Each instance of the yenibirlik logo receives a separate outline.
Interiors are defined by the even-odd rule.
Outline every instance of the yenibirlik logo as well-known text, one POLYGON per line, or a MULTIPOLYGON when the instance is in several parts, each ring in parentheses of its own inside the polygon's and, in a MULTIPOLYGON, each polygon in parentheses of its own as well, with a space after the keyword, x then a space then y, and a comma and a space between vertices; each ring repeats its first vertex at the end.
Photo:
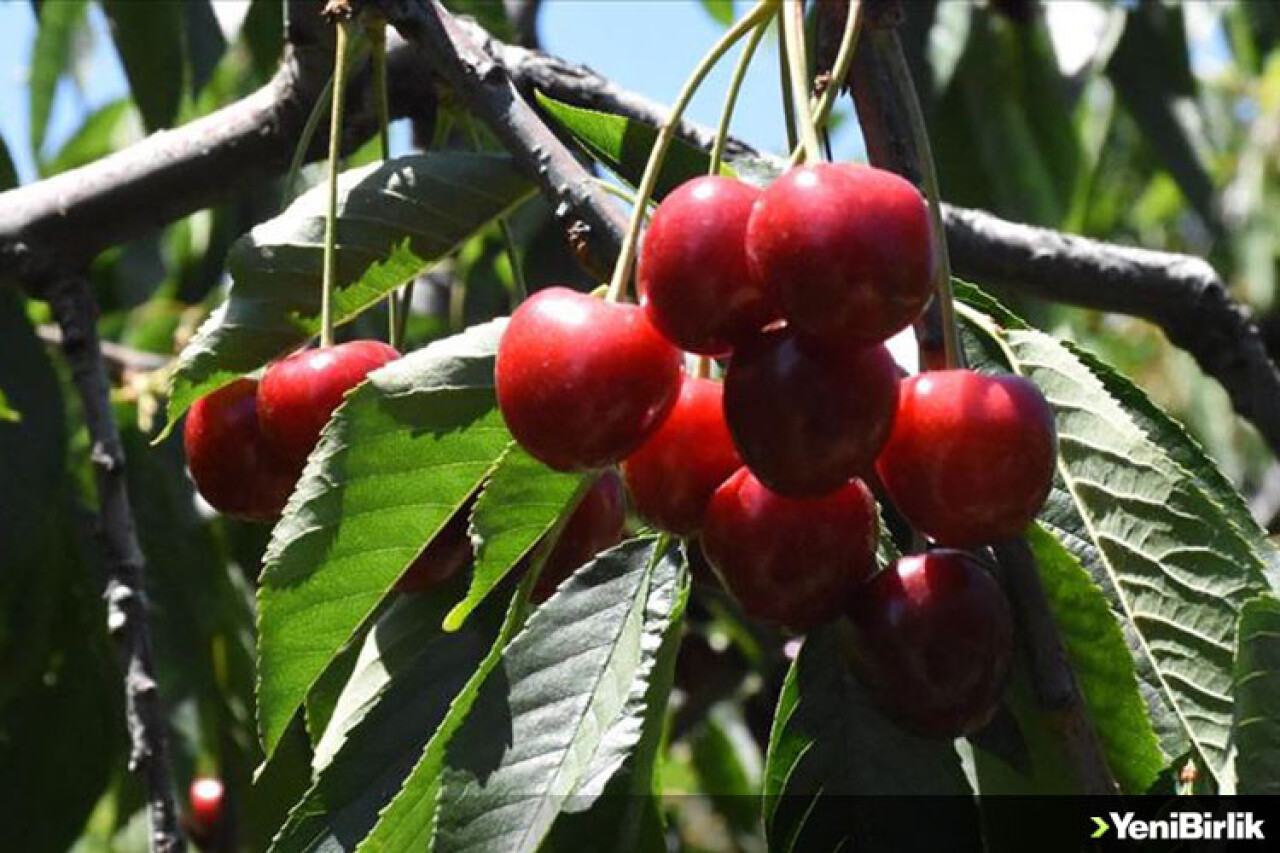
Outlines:
POLYGON ((1116 840, 1266 840, 1263 831, 1263 819, 1254 817, 1251 812, 1230 812, 1220 816, 1210 812, 1174 812, 1165 817, 1157 819, 1138 819, 1133 812, 1124 813, 1109 812, 1110 824, 1101 817, 1091 817, 1097 827, 1090 838, 1102 838, 1114 826, 1116 840))

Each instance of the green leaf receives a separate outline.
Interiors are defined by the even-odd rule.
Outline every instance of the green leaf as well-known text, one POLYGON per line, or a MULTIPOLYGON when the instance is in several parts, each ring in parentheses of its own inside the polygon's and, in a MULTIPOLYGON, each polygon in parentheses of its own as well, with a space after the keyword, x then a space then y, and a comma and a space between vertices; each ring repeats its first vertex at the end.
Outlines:
POLYGON ((1027 539, 1036 559, 1044 588, 1069 660, 1079 682, 1087 710, 1102 743, 1111 770, 1125 793, 1144 794, 1166 764, 1142 698, 1128 646, 1103 592, 1068 550, 1036 524, 1027 530, 1027 539))
POLYGON ((351 847, 374 827, 381 809, 394 797, 459 692, 497 637, 506 603, 495 598, 479 610, 461 632, 444 633, 439 625, 451 597, 432 593, 400 597, 377 621, 361 649, 357 663, 315 753, 316 781, 297 805, 270 849, 275 853, 351 847))
POLYGON ((1124 30, 1106 68, 1107 74, 1121 100, 1188 200, 1210 228, 1219 231, 1223 227, 1216 201, 1216 191, 1209 169, 1212 153, 1204 131, 1204 120, 1196 101, 1196 81, 1191 69, 1182 8, 1161 4, 1140 4, 1129 11, 1124 30))
POLYGON ((685 576, 677 552, 649 538, 629 542, 606 552, 579 571, 533 617, 504 653, 502 663, 486 680, 467 719, 449 745, 438 807, 436 850, 533 849, 548 832, 560 808, 579 812, 593 803, 641 738, 647 682, 674 610, 678 588, 685 576), (510 732, 509 739, 495 740, 493 732, 510 732))
POLYGON ((760 750, 748 729, 739 704, 732 702, 721 702, 712 708, 704 722, 690 740, 691 760, 702 790, 711 800, 716 809, 737 832, 754 833, 759 821, 758 793, 761 789, 763 770, 760 750))
MULTIPOLYGON (((607 741, 629 740, 628 732, 638 725, 641 731, 638 743, 605 787, 603 792, 586 811, 564 810, 557 818, 549 834, 539 848, 542 853, 572 853, 581 849, 582 838, 591 838, 599 848, 619 853, 638 851, 666 853, 662 816, 659 812, 660 791, 657 770, 659 754, 664 742, 665 726, 676 663, 684 628, 684 616, 690 591, 686 552, 677 582, 676 598, 648 679, 634 679, 623 711, 606 737, 607 741)), ((651 595, 647 620, 660 616, 666 605, 665 601, 651 595)))
POLYGON ((186 77, 185 70, 183 33, 183 8, 188 4, 166 3, 139 3, 134 0, 102 0, 102 7, 108 19, 113 39, 130 85, 131 93, 147 128, 151 132, 172 126, 178 114, 186 77))
POLYGON ((2 389, 0 389, 0 422, 17 423, 21 421, 21 414, 11 407, 2 389))
POLYGON ((1237 702, 1234 743, 1237 750, 1235 765, 1238 794, 1273 795, 1280 793, 1280 720, 1276 710, 1280 705, 1280 601, 1269 595, 1249 600, 1241 610, 1235 676, 1237 702))
POLYGON ((253 0, 242 26, 240 38, 248 49, 257 78, 265 80, 270 77, 277 67, 283 45, 284 23, 284 0, 253 0))
POLYGON ((513 443, 507 450, 486 483, 472 512, 470 527, 475 550, 475 565, 468 594, 445 617, 444 630, 457 630, 470 614, 554 525, 576 493, 582 481, 582 476, 555 472, 538 462, 513 443))
MULTIPOLYGON (((406 157, 344 173, 340 181, 338 243, 334 315, 338 322, 347 322, 443 257, 480 229, 528 196, 532 189, 505 155, 439 152, 406 157)), ((233 246, 227 261, 234 282, 228 301, 211 316, 180 356, 172 377, 168 430, 196 399, 306 341, 318 332, 326 191, 322 185, 301 196, 283 214, 257 227, 233 246)))
POLYGON ((88 0, 65 0, 42 4, 39 11, 39 23, 33 50, 28 89, 29 97, 30 143, 33 156, 39 162, 58 85, 71 62, 76 35, 84 23, 88 0))
MULTIPOLYGON (((626 117, 567 104, 535 91, 538 104, 558 124, 583 146, 587 152, 633 186, 640 182, 658 131, 651 125, 626 117)), ((706 174, 709 167, 709 155, 679 139, 673 139, 655 185, 654 199, 658 200, 687 180, 706 174)), ((725 174, 734 174, 727 165, 721 171, 725 174)))
POLYGON ((24 301, 15 288, 0 287, 0 362, 4 367, 0 374, 0 391, 13 411, 22 413, 22 419, 14 423, 0 421, 0 495, 4 496, 4 508, 0 515, 0 551, 6 564, 18 565, 24 562, 39 542, 30 532, 41 529, 47 510, 61 493, 67 444, 67 433, 60 386, 45 347, 26 315, 24 301))
POLYGON ((770 851, 857 849, 969 849, 965 839, 977 838, 977 811, 966 807, 928 822, 911 823, 877 805, 878 799, 868 795, 968 795, 970 790, 954 747, 950 742, 918 738, 898 728, 873 707, 866 691, 849 671, 840 647, 849 641, 840 623, 809 633, 786 677, 771 732, 764 782, 764 815, 770 851))
MULTIPOLYGON (((1091 560, 1082 559, 1133 630, 1133 644, 1141 658, 1149 659, 1155 689, 1216 780, 1220 779, 1229 758, 1234 637, 1242 603, 1266 589, 1263 556, 1195 477, 1150 437, 1075 348, 1042 333, 1020 328, 1001 328, 973 308, 961 307, 969 331, 999 350, 999 359, 1040 386, 1056 413, 1060 450, 1058 473, 1069 504, 1051 501, 1040 518, 1078 556, 1081 552, 1071 538, 1092 547, 1091 560)), ((992 353, 974 349, 975 364, 992 353)))
POLYGON ((7 143, 2 135, 0 135, 0 192, 17 187, 19 183, 18 174, 7 143))
POLYGON ((351 640, 408 565, 476 489, 511 440, 494 406, 492 361, 504 322, 496 321, 433 344, 375 371, 345 399, 323 432, 268 547, 259 592, 259 726, 268 756, 306 695, 344 645, 351 640))
POLYGON ((133 105, 128 99, 119 99, 103 106, 86 117, 75 133, 46 164, 43 172, 48 175, 56 174, 88 164, 124 147, 137 138, 140 127, 133 105))
POLYGON ((484 662, 458 700, 400 794, 386 810, 378 826, 359 848, 361 852, 429 848, 450 850, 470 845, 489 823, 498 838, 524 837, 528 844, 498 844, 496 849, 532 849, 549 829, 563 798, 578 793, 584 806, 595 800, 594 792, 574 790, 586 779, 606 780, 600 771, 628 751, 631 694, 637 679, 647 679, 678 600, 676 589, 688 581, 674 550, 661 551, 659 541, 651 537, 625 542, 580 568, 533 616, 508 647, 484 662), (506 731, 509 737, 495 738, 494 733, 506 731), (520 754, 531 760, 514 764, 520 754))
POLYGON ((733 0, 701 0, 701 5, 711 18, 721 25, 728 26, 734 22, 734 7, 733 0))

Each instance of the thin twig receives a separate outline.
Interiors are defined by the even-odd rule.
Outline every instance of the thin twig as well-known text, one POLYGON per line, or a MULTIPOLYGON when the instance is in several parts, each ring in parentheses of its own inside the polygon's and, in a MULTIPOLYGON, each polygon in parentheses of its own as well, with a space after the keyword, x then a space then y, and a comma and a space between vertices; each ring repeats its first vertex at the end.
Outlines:
POLYGON ((152 853, 175 853, 184 848, 174 801, 174 786, 167 745, 166 719, 158 692, 148 620, 144 561, 127 492, 124 451, 111 408, 108 379, 96 326, 97 310, 86 275, 80 274, 60 277, 48 285, 48 301, 62 333, 61 343, 77 391, 92 444, 91 457, 99 495, 99 530, 107 578, 105 594, 109 632, 124 672, 125 713, 130 740, 129 768, 140 775, 146 793, 152 853))

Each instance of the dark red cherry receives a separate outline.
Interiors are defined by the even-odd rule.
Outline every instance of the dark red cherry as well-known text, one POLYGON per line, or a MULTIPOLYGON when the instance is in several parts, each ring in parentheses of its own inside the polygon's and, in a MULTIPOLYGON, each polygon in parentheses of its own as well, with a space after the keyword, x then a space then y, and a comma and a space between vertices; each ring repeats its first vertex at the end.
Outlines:
POLYGON ((190 408, 184 427, 184 446, 189 467, 198 491, 209 504, 224 514, 254 521, 273 521, 280 515, 296 481, 296 472, 280 461, 268 445, 260 429, 257 400, 258 382, 242 377, 198 400, 190 408))
POLYGON ((973 547, 1017 536, 1031 522, 1048 496, 1055 467, 1056 437, 1053 412, 1040 392, 1029 380, 1013 375, 989 376, 963 369, 922 373, 903 382, 893 430, 876 466, 890 499, 914 527, 943 546, 973 547))
POLYGON ((747 467, 772 490, 792 496, 821 495, 870 470, 891 428, 897 400, 899 369, 883 345, 860 347, 826 347, 783 328, 767 331, 739 347, 726 373, 724 395, 725 416, 733 439, 747 467))
POLYGON ((655 328, 684 350, 709 355, 726 355, 738 340, 750 335, 779 317, 776 294, 763 282, 752 278, 747 261, 745 239, 748 217, 761 191, 737 180, 720 176, 705 176, 686 182, 665 198, 654 213, 644 239, 637 269, 641 302, 655 328))
POLYGON ((301 351, 271 365, 264 374, 258 393, 260 417, 264 432, 272 446, 282 458, 300 470, 318 441, 322 429, 350 390, 364 380, 368 373, 398 358, 400 354, 387 344, 372 340, 358 340, 334 346, 301 351))
POLYGON ((619 543, 622 539, 625 521, 625 497, 622 481, 616 472, 610 470, 603 473, 589 489, 565 524, 542 569, 530 598, 536 603, 546 600, 574 571, 599 553, 619 543))
POLYGON ((754 276, 777 290, 784 316, 799 330, 832 343, 882 341, 914 321, 930 297, 934 261, 929 214, 925 200, 911 183, 887 171, 860 165, 823 163, 793 168, 765 189, 749 220, 746 245, 754 276))
POLYGON ((396 591, 404 593, 427 591, 443 583, 456 575, 474 560, 474 554, 469 532, 470 515, 475 502, 473 496, 453 515, 401 576, 395 587, 396 591))
POLYGON ((853 597, 849 615, 856 629, 855 667, 894 719, 910 729, 927 736, 952 738, 975 731, 992 719, 1011 663, 1013 640, 1013 622, 1008 601, 993 577, 970 554, 940 549, 929 554, 903 557, 870 580, 853 597))
POLYGON ((698 530, 712 495, 719 485, 743 465, 724 421, 721 384, 710 379, 686 377, 677 403, 661 426, 621 467, 637 512, 656 526, 673 533, 687 535, 698 530))
POLYGON ((874 571, 878 523, 875 502, 868 488, 856 478, 824 495, 812 498, 791 498, 772 492, 744 467, 716 490, 707 511, 701 541, 706 557, 747 614, 798 631, 806 631, 839 615, 856 588, 874 571))
POLYGON ((194 836, 199 836, 198 840, 211 838, 221 822, 224 808, 224 786, 220 779, 209 777, 199 777, 192 781, 189 791, 190 824, 194 836))
POLYGON ((678 396, 681 377, 681 354, 655 330, 639 306, 608 302, 561 287, 551 287, 532 296, 514 312, 499 345, 496 364, 497 400, 509 430, 529 453, 553 469, 565 471, 601 468, 617 462, 634 452, 664 419, 678 396))

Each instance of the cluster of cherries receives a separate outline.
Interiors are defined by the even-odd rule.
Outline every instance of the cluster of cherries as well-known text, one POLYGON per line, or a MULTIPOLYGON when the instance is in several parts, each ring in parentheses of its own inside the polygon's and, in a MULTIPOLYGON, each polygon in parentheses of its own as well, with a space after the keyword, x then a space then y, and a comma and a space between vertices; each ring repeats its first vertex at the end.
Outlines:
POLYGON ((190 409, 184 427, 184 444, 190 472, 202 497, 213 507, 228 515, 252 521, 272 521, 280 515, 323 428, 348 391, 360 383, 368 373, 400 357, 391 346, 374 340, 358 340, 330 347, 300 351, 268 367, 261 381, 243 377, 197 400, 190 409))
POLYGON ((721 175, 692 179, 665 198, 652 217, 638 262, 640 306, 605 301, 558 286, 539 291, 515 311, 499 346, 496 367, 497 400, 510 431, 527 451, 556 471, 595 470, 619 463, 637 511, 655 526, 680 535, 699 535, 705 557, 747 613, 801 632, 846 614, 860 636, 856 660, 860 673, 897 717, 925 734, 952 735, 974 730, 990 719, 1011 657, 1012 621, 1004 593, 977 559, 962 550, 1018 536, 1043 504, 1051 484, 1056 445, 1052 413, 1039 391, 1025 379, 959 370, 935 371, 904 379, 883 342, 915 321, 930 297, 935 264, 929 210, 915 186, 891 173, 865 166, 819 163, 790 170, 763 191, 721 175), (898 561, 876 575, 877 505, 866 479, 878 483, 904 517, 940 549, 898 561), (683 352, 729 360, 723 383, 683 373, 683 352))
MULTIPOLYGON (((184 442, 189 467, 200 494, 212 506, 225 514, 253 521, 272 521, 279 517, 325 424, 348 392, 374 370, 400 357, 396 349, 375 340, 358 340, 330 347, 300 351, 268 367, 260 382, 244 377, 198 400, 192 407, 184 426, 184 442)), ((621 541, 625 519, 624 489, 617 473, 606 471, 597 478, 563 529, 547 557, 532 596, 538 601, 545 599, 574 570, 597 553, 621 541)), ((472 502, 466 503, 403 574, 396 588, 403 592, 421 592, 445 582, 471 563, 474 555, 466 528, 472 502)))

